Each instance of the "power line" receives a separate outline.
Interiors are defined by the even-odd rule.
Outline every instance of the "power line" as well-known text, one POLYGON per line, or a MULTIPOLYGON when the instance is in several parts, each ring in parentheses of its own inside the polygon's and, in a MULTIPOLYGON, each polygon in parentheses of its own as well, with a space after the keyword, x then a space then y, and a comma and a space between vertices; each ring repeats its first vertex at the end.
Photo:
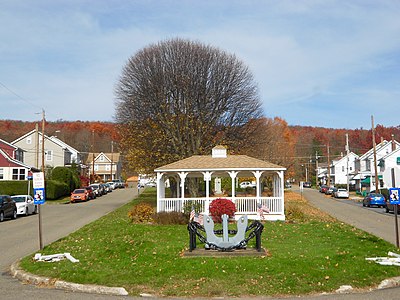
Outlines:
POLYGON ((0 85, 9 92, 15 96, 20 100, 33 106, 37 108, 42 109, 42 108, 38 106, 38 105, 31 101, 21 96, 12 90, 4 84, 1 82, 0 81, 0 85))

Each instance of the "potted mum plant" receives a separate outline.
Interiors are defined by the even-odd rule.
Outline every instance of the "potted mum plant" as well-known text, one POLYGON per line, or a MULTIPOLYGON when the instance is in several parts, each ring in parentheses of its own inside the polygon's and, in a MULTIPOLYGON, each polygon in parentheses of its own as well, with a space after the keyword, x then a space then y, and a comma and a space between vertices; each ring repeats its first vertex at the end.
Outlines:
POLYGON ((211 202, 209 209, 210 214, 214 221, 214 222, 218 223, 222 223, 222 215, 225 214, 229 216, 229 219, 233 217, 236 211, 236 207, 234 203, 230 200, 225 198, 217 198, 211 202))

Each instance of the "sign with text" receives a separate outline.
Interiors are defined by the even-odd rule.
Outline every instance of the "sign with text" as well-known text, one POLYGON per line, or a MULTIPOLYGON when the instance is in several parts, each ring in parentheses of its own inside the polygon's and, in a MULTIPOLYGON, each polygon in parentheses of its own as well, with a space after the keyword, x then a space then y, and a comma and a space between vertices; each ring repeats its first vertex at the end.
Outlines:
POLYGON ((389 194, 390 204, 400 204, 399 193, 400 195, 400 188, 390 188, 389 190, 389 194))
POLYGON ((44 204, 45 200, 45 187, 44 174, 43 172, 39 172, 37 173, 33 173, 33 179, 34 199, 34 204, 44 204))

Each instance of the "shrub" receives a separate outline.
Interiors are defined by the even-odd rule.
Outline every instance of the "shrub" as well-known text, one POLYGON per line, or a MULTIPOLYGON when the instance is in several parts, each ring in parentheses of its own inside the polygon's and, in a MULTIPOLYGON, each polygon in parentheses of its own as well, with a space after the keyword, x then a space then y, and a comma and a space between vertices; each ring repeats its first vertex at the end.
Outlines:
POLYGON ((154 213, 154 209, 153 208, 150 204, 144 203, 140 203, 136 205, 128 212, 128 216, 132 223, 149 223, 153 221, 152 217, 154 213))
POLYGON ((71 168, 65 167, 56 167, 52 170, 51 175, 51 180, 55 180, 66 184, 69 186, 69 192, 72 191, 80 186, 80 180, 77 173, 73 170, 71 168))
POLYGON ((225 214, 229 216, 230 218, 233 217, 236 210, 235 204, 231 201, 227 199, 223 198, 219 198, 212 201, 209 208, 210 214, 215 222, 220 223, 222 222, 222 215, 225 214))
POLYGON ((65 183, 53 180, 46 180, 45 183, 45 198, 49 200, 53 200, 70 194, 69 186, 65 183))
POLYGON ((183 213, 173 211, 175 212, 163 212, 155 213, 152 217, 153 221, 158 224, 165 225, 183 225, 188 223, 188 221, 189 217, 183 213))
MULTIPOLYGON (((24 180, 22 181, 16 180, 12 180, 8 181, 0 181, 0 195, 10 195, 27 194, 28 192, 28 181, 24 180)), ((30 187, 30 193, 32 197, 33 195, 33 190, 32 181, 29 181, 30 187)))

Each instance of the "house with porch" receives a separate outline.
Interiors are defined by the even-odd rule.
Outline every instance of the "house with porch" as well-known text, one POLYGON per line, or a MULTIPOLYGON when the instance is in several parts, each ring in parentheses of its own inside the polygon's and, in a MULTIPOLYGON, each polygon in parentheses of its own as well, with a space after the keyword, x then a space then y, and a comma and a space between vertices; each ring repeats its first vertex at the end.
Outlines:
POLYGON ((121 157, 120 153, 112 152, 114 153, 105 153, 102 152, 98 153, 89 153, 86 163, 89 177, 93 176, 93 174, 104 182, 112 181, 112 180, 121 178, 122 166, 121 157))
MULTIPOLYGON (((353 178, 356 182, 356 189, 365 192, 369 192, 376 189, 375 179, 374 156, 374 152, 372 148, 360 157, 356 162, 356 168, 357 172, 353 178)), ((383 188, 387 187, 382 179, 383 179, 382 174, 382 159, 386 156, 400 147, 400 143, 393 139, 390 141, 382 140, 375 148, 377 162, 377 169, 379 184, 379 188, 383 188)))
POLYGON ((385 186, 389 188, 400 187, 400 147, 399 147, 385 156, 380 160, 380 171, 382 175, 382 179, 384 183, 385 186))
POLYGON ((160 167, 154 170, 157 176, 157 212, 166 211, 182 211, 187 202, 194 203, 201 207, 202 213, 209 214, 209 205, 214 199, 223 197, 230 200, 235 203, 237 211, 235 215, 236 220, 243 215, 248 215, 248 219, 259 219, 258 210, 258 205, 264 205, 269 208, 270 213, 264 215, 266 220, 285 220, 284 205, 284 172, 286 168, 275 164, 257 159, 244 155, 227 155, 227 151, 225 147, 221 146, 217 146, 212 149, 212 155, 197 155, 169 164, 160 167), (205 195, 200 197, 191 197, 185 192, 189 178, 196 178, 204 182, 205 188, 205 195), (235 193, 240 178, 254 178, 255 184, 255 195, 244 195, 235 193), (230 195, 222 195, 223 192, 220 186, 221 178, 230 178, 231 182, 230 195), (177 183, 175 192, 168 197, 166 191, 166 184, 169 178, 173 178, 177 183), (270 181, 272 188, 269 195, 263 193, 263 184, 265 180, 270 181), (211 181, 214 180, 214 191, 211 190, 211 181))

